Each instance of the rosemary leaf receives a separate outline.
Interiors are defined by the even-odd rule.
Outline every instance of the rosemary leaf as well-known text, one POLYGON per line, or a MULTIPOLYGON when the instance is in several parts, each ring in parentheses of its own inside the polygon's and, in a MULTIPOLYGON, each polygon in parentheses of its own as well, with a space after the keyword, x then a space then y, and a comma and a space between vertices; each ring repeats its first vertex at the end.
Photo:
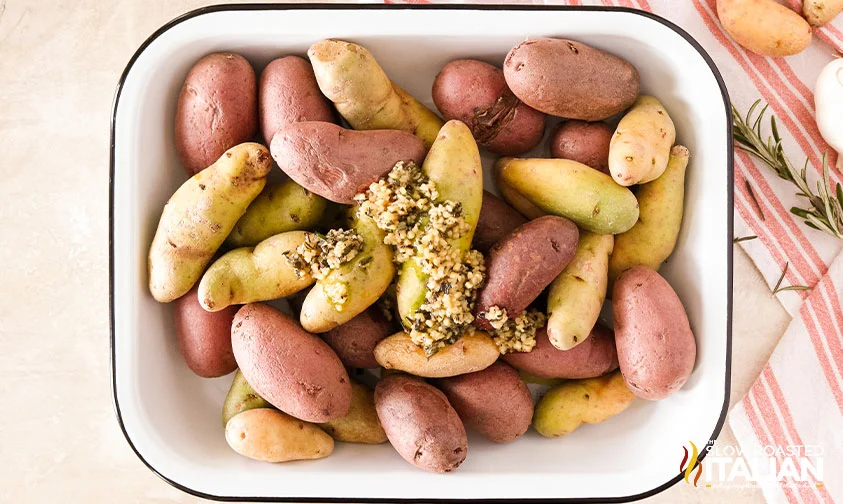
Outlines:
POLYGON ((773 289, 773 294, 775 295, 778 291, 789 267, 789 262, 786 262, 781 274, 776 283, 773 289))
POLYGON ((754 240, 758 238, 757 236, 753 235, 749 236, 739 237, 737 237, 733 239, 733 243, 737 244, 741 242, 754 240))

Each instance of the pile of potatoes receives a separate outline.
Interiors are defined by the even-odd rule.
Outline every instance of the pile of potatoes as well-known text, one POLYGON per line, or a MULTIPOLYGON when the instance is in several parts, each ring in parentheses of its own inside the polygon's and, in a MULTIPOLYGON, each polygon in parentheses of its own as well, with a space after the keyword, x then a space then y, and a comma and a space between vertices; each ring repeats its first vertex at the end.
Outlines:
POLYGON ((239 454, 269 463, 326 457, 336 442, 390 443, 408 463, 431 472, 448 472, 460 466, 468 452, 466 426, 496 443, 513 442, 533 426, 543 437, 563 437, 583 423, 599 423, 627 408, 634 398, 663 399, 680 389, 692 371, 697 347, 681 300, 657 271, 674 249, 681 225, 688 149, 675 144, 676 131, 667 110, 657 98, 640 94, 638 70, 624 59, 573 40, 538 38, 514 46, 500 67, 476 59, 447 63, 432 82, 432 97, 444 120, 394 83, 364 47, 339 40, 320 40, 309 49, 307 59, 289 55, 269 63, 258 78, 248 60, 234 53, 215 53, 203 58, 189 71, 177 102, 175 144, 188 178, 165 205, 149 253, 149 291, 158 302, 173 302, 179 346, 187 366, 200 377, 218 377, 237 371, 221 412, 226 441, 239 454), (410 260, 398 271, 382 231, 353 198, 389 172, 398 161, 416 163, 436 186, 440 199, 456 202, 471 231, 450 244, 465 254, 471 247, 485 254, 486 277, 474 303, 475 329, 429 357, 398 323, 424 296, 424 280, 410 260), (302 244, 336 227, 355 230, 361 241, 360 253, 319 279, 295 269, 286 258, 302 244), (532 308, 548 315, 531 351, 501 353, 486 315, 496 306, 513 315, 532 308), (494 166, 494 179, 503 200, 483 190, 480 147, 501 156, 494 166), (566 118, 549 138, 550 158, 518 158, 541 143, 549 117, 566 118), (611 296, 614 321, 599 320, 607 291, 611 296), (549 385, 536 406, 526 382, 549 385), (288 300, 293 316, 264 303, 281 298, 288 300), (266 182, 275 165, 288 177, 279 184, 266 182), (336 302, 337 285, 344 288, 345 302, 336 302))

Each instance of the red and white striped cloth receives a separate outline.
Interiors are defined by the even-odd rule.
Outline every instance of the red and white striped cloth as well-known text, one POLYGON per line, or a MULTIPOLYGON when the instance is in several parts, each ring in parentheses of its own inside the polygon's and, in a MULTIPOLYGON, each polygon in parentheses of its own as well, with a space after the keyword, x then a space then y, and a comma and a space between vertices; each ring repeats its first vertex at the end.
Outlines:
MULTIPOLYGON (((735 159, 735 236, 755 235, 759 239, 740 242, 772 288, 788 264, 782 285, 803 285, 813 288, 809 291, 787 291, 777 295, 794 319, 782 338, 771 359, 747 395, 731 411, 728 419, 745 454, 771 447, 820 446, 826 476, 821 484, 815 481, 799 482, 793 478, 760 482, 768 502, 813 503, 843 501, 843 481, 837 475, 843 474, 843 312, 840 300, 843 290, 843 242, 811 229, 788 211, 793 206, 806 206, 806 201, 796 197, 794 187, 776 178, 769 169, 746 154, 737 151, 735 159)), ((814 181, 820 176, 823 153, 829 152, 832 184, 843 180, 843 173, 835 167, 837 156, 822 139, 815 122, 813 92, 814 83, 822 68, 836 56, 843 55, 843 15, 823 29, 815 30, 814 43, 801 54, 786 58, 765 58, 747 51, 732 41, 721 27, 716 14, 716 0, 525 0, 520 3, 618 6, 651 11, 674 22, 694 36, 715 60, 726 82, 733 102, 743 112, 758 98, 770 104, 770 111, 777 116, 787 156, 798 166, 807 156, 814 181)), ((387 3, 436 3, 429 0, 383 0, 387 3)), ((801 0, 785 0, 794 10, 801 10, 801 0)), ((768 462, 760 458, 748 458, 750 465, 768 462)), ((736 300, 735 310, 753 309, 736 300)), ((435 0, 444 3, 464 3, 456 0, 435 0)), ((783 456, 776 455, 779 465, 783 456)))

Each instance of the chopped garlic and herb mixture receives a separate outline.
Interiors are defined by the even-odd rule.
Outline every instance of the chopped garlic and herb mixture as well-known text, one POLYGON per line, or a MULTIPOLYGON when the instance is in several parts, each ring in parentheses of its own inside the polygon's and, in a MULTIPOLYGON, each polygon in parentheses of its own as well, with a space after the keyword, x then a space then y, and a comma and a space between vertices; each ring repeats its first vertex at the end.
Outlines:
MULTIPOLYGON (((305 241, 297 247, 295 251, 285 253, 284 255, 289 264, 295 269, 296 275, 300 278, 308 273, 317 280, 324 280, 330 272, 353 260, 359 254, 363 247, 363 243, 359 234, 353 230, 334 229, 329 231, 326 235, 312 234, 306 235, 305 241)), ((342 282, 333 282, 325 285, 325 294, 337 310, 341 312, 347 299, 348 285, 342 282)))
POLYGON ((485 314, 485 318, 493 327, 491 334, 501 353, 505 354, 511 352, 530 352, 535 346, 536 342, 535 337, 536 331, 546 323, 547 317, 542 313, 534 310, 522 311, 520 315, 514 318, 509 318, 505 308, 493 306, 485 314))
MULTIPOLYGON (((463 217, 461 205, 451 200, 439 201, 435 185, 415 163, 398 162, 386 177, 370 185, 367 191, 355 197, 360 211, 374 220, 379 228, 386 233, 385 242, 395 248, 394 260, 400 266, 411 259, 426 277, 426 297, 419 309, 402 321, 413 342, 431 355, 460 337, 468 330, 472 330, 473 316, 476 295, 484 280, 485 268, 483 255, 474 249, 464 253, 451 245, 450 241, 458 239, 472 230, 463 217)), ((500 336, 495 336, 503 354, 507 351, 529 351, 535 343, 536 316, 524 314, 502 327, 500 336)))

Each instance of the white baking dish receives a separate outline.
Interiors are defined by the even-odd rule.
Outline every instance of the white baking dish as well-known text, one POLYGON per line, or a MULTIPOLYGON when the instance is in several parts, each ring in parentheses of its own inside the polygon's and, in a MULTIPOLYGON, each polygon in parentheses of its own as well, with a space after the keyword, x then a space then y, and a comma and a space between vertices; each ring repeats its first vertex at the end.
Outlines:
POLYGON ((430 7, 244 5, 211 7, 190 13, 164 26, 142 45, 125 70, 114 101, 111 155, 111 293, 114 406, 128 441, 147 466, 173 485, 200 496, 230 500, 323 500, 554 499, 634 500, 657 492, 678 481, 683 449, 691 440, 700 448, 719 433, 728 403, 731 328, 732 170, 731 128, 726 89, 710 59, 688 34, 652 15, 625 9, 548 7, 430 7), (670 111, 678 130, 678 141, 691 149, 684 224, 678 247, 663 271, 684 301, 698 342, 697 364, 691 379, 679 393, 659 403, 636 400, 626 412, 598 426, 584 426, 565 438, 549 440, 532 433, 509 445, 495 445, 470 434, 468 459, 456 472, 445 475, 428 474, 405 463, 391 447, 338 444, 334 454, 325 460, 274 465, 250 461, 232 452, 225 443, 219 413, 231 377, 205 381, 191 374, 178 353, 170 306, 157 304, 147 292, 146 253, 164 202, 184 179, 171 138, 176 97, 188 67, 206 53, 222 50, 240 51, 260 70, 270 59, 290 53, 303 54, 311 43, 326 37, 349 39, 367 46, 394 80, 429 105, 432 80, 443 64, 458 57, 476 57, 500 64, 507 51, 522 39, 540 36, 571 37, 619 55, 634 63, 641 73, 643 91, 658 96, 670 111))

